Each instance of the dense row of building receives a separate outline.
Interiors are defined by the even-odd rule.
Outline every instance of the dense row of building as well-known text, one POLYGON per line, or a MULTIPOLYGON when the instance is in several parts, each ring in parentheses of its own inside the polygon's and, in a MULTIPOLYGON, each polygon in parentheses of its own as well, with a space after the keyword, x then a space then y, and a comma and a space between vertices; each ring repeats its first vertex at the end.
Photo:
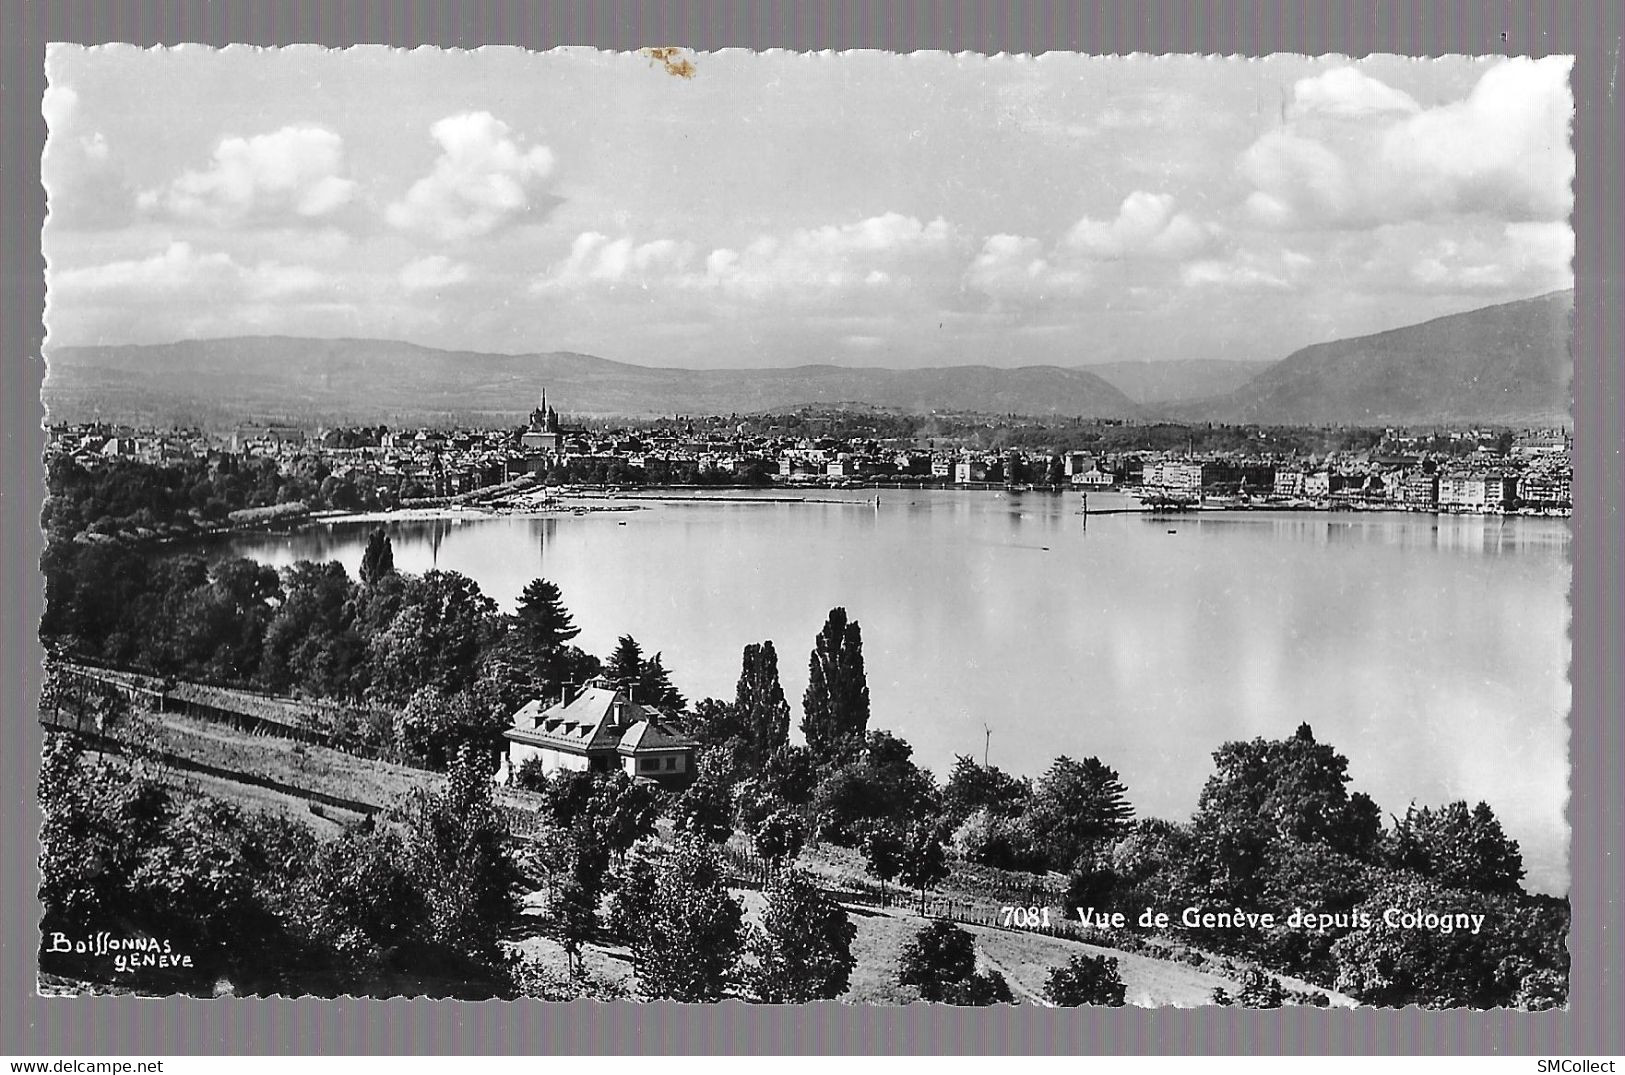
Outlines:
POLYGON ((565 425, 544 397, 525 425, 516 429, 389 429, 381 426, 310 430, 281 426, 242 427, 225 437, 195 431, 156 431, 98 425, 51 428, 51 448, 93 466, 116 457, 156 463, 220 453, 273 459, 284 468, 319 460, 323 472, 419 497, 448 497, 531 476, 554 479, 587 472, 620 476, 607 481, 681 481, 686 477, 721 482, 752 473, 777 483, 828 485, 901 482, 969 487, 992 485, 1131 491, 1172 504, 1229 499, 1246 502, 1480 512, 1566 511, 1572 503, 1571 441, 1566 431, 1461 431, 1452 452, 1416 451, 1417 438, 1392 430, 1374 450, 1305 457, 1281 453, 1093 452, 1031 449, 990 452, 967 447, 747 433, 746 426, 664 424, 655 428, 565 425))

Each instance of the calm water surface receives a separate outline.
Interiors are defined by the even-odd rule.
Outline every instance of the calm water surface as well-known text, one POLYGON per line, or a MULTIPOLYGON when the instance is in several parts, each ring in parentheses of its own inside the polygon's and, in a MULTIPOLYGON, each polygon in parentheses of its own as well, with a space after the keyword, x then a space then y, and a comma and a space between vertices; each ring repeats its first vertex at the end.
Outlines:
MULTIPOLYGON (((1531 888, 1566 891, 1569 529, 1566 520, 1356 513, 1238 513, 1159 518, 1077 514, 1077 496, 932 491, 828 494, 842 503, 647 502, 643 511, 389 524, 398 568, 417 573, 434 567, 468 574, 507 610, 526 583, 541 575, 559 584, 582 632, 576 643, 603 657, 623 632, 662 655, 675 683, 691 698, 732 697, 743 645, 772 638, 797 721, 812 640, 830 607, 841 604, 861 623, 875 725, 902 734, 940 778, 958 753, 982 756, 985 724, 992 728, 990 761, 1013 772, 1037 775, 1055 755, 1098 756, 1118 769, 1140 814, 1187 819, 1222 741, 1289 735, 1301 720, 1349 757, 1352 782, 1391 813, 1460 798, 1488 801, 1523 848, 1531 888)), ((225 548, 281 567, 297 559, 338 559, 355 575, 371 524, 347 523, 290 535, 237 535, 225 548)), ((1093 494, 1094 508, 1126 502, 1093 494)))

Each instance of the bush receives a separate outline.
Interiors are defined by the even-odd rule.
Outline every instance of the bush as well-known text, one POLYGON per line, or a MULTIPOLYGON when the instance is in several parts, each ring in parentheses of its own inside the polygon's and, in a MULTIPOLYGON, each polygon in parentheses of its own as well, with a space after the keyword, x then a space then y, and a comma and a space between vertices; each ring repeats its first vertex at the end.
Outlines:
POLYGON ((522 789, 546 795, 549 788, 549 780, 544 762, 540 757, 532 756, 524 760, 513 773, 513 784, 522 789))
POLYGON ((950 921, 939 919, 920 930, 904 949, 899 961, 898 980, 900 984, 917 988, 922 999, 933 1002, 949 1001, 954 987, 964 984, 975 972, 975 957, 974 942, 970 933, 950 921))
POLYGON ((1120 978, 1117 959, 1104 956, 1077 955, 1072 957, 1067 964, 1052 969, 1045 984, 1044 993, 1047 1000, 1058 1006, 1123 1006, 1125 1002, 1125 987, 1120 978))
POLYGON ((974 972, 962 982, 949 986, 943 999, 948 1003, 973 1006, 987 1006, 1004 1003, 1014 1003, 1014 997, 1004 977, 997 971, 974 972))
POLYGON ((761 927, 753 929, 747 946, 751 961, 745 975, 753 996, 768 1003, 798 1003, 836 998, 847 991, 851 972, 857 964, 850 947, 857 933, 845 910, 826 897, 807 875, 793 869, 778 874, 768 886, 761 927))
POLYGON ((999 816, 985 807, 972 813, 954 833, 952 842, 956 852, 965 860, 999 869, 1037 871, 1044 869, 1045 858, 1034 849, 1031 833, 1022 819, 999 816))
POLYGON ((1235 1001, 1242 1007, 1260 1009, 1280 1008, 1285 1003, 1286 997, 1285 990, 1276 978, 1255 967, 1244 972, 1241 981, 1241 988, 1235 1001))

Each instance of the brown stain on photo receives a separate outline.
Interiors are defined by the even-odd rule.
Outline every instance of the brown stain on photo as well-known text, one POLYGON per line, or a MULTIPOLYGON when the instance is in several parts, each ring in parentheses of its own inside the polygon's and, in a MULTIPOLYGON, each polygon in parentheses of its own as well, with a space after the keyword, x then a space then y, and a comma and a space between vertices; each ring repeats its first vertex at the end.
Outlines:
POLYGON ((642 49, 643 53, 652 60, 660 62, 668 74, 686 79, 692 78, 696 72, 696 68, 690 60, 683 56, 681 48, 674 46, 659 46, 642 49))

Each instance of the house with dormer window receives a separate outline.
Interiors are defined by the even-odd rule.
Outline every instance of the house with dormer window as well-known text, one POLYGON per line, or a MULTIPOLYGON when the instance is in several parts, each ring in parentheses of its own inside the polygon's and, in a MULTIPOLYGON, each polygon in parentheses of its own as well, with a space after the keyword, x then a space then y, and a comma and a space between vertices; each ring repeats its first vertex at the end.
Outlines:
POLYGON ((669 787, 682 788, 694 780, 696 741, 685 735, 672 715, 633 700, 628 692, 599 679, 573 692, 567 687, 556 700, 533 699, 514 714, 509 728, 503 732, 507 747, 499 778, 504 779, 530 758, 540 758, 546 773, 569 770, 609 773, 616 770, 669 787))

